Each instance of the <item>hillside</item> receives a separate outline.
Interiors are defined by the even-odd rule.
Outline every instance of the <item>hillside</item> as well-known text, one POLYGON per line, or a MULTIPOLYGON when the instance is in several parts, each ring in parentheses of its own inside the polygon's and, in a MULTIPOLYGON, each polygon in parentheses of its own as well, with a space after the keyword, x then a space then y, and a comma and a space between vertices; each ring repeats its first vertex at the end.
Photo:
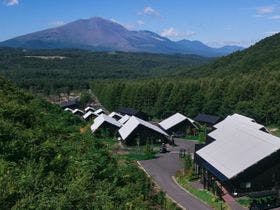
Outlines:
POLYGON ((133 208, 146 209, 164 208, 160 202, 164 200, 158 198, 158 194, 154 192, 150 181, 141 170, 131 162, 122 162, 113 156, 107 145, 103 144, 101 139, 94 138, 90 132, 80 133, 80 127, 84 126, 79 119, 63 111, 59 108, 16 88, 1 77, 0 80, 0 176, 1 180, 0 185, 0 209, 115 209, 117 205, 119 209, 133 208))
POLYGON ((205 76, 220 76, 236 74, 243 74, 263 72, 280 71, 280 33, 270 36, 262 40, 249 48, 239 52, 234 53, 216 60, 207 65, 182 72, 182 75, 189 76, 194 76, 198 77, 205 76))
POLYGON ((185 40, 181 42, 174 42, 153 32, 144 30, 138 31, 129 30, 123 26, 116 22, 98 17, 87 19, 83 19, 72 22, 59 27, 47 29, 42 31, 36 32, 10 39, 0 43, 0 46, 33 49, 61 49, 70 48, 83 49, 97 51, 112 51, 135 52, 142 52, 168 54, 174 54, 178 53, 183 54, 196 54, 201 56, 214 57, 225 55, 235 51, 243 49, 244 48, 233 46, 228 46, 225 48, 211 48, 199 42, 193 42, 185 40), (202 44, 204 47, 202 51, 201 48, 202 44))
POLYGON ((98 79, 117 79, 124 78, 128 79, 143 78, 148 78, 161 76, 174 75, 184 69, 188 69, 208 63, 211 59, 193 55, 170 55, 139 53, 126 53, 118 52, 112 53, 92 52, 80 50, 24 50, 8 48, 0 48, 0 74, 13 81, 21 87, 37 92, 42 92, 46 95, 59 91, 65 91, 75 89, 82 89, 87 88, 90 81, 98 79))

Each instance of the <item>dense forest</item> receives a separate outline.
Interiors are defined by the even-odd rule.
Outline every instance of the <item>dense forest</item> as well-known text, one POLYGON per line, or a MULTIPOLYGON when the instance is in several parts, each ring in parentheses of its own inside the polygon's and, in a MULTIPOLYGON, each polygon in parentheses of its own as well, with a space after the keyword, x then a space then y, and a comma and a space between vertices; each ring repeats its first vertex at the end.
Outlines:
POLYGON ((0 73, 14 81, 22 87, 47 95, 60 92, 67 92, 71 90, 88 89, 90 85, 95 94, 106 107, 113 110, 121 106, 129 106, 141 109, 156 118, 160 118, 176 111, 182 112, 191 117, 200 112, 225 116, 234 112, 238 112, 252 117, 265 124, 280 124, 279 120, 280 64, 280 33, 262 40, 248 49, 212 61, 201 57, 190 55, 163 55, 157 54, 112 52, 108 53, 96 53, 79 50, 42 50, 28 51, 19 49, 1 48, 0 53, 0 73), (61 56, 62 58, 44 59, 33 56, 61 56))
POLYGON ((121 106, 135 107, 146 112, 155 118, 160 119, 176 112, 180 112, 190 117, 193 117, 201 112, 218 115, 223 117, 229 114, 236 112, 250 116, 265 124, 280 124, 280 72, 267 72, 264 74, 261 72, 257 74, 240 75, 234 78, 230 76, 222 78, 184 79, 173 79, 143 80, 133 81, 97 81, 92 83, 92 88, 99 99, 108 109, 113 110, 121 106))
POLYGON ((141 170, 131 162, 119 161, 100 140, 95 138, 88 132, 81 132, 80 128, 85 125, 78 118, 62 111, 60 107, 51 104, 16 88, 0 77, 0 196, 0 209, 117 209, 156 209, 162 209, 163 194, 154 192, 150 181, 141 170))
POLYGON ((228 56, 220 58, 204 66, 184 71, 174 77, 158 79, 144 80, 136 80, 128 81, 124 80, 112 81, 94 81, 91 86, 100 101, 111 110, 115 109, 120 106, 131 106, 143 110, 155 118, 161 118, 178 111, 192 117, 201 112, 218 115, 224 117, 235 112, 249 116, 264 124, 280 124, 280 33, 261 41, 255 45, 243 51, 234 53, 228 56))
POLYGON ((19 85, 19 86, 37 93, 42 93, 45 95, 53 94, 59 92, 67 92, 73 90, 88 89, 90 81, 97 79, 115 79, 124 78, 128 79, 143 78, 148 78, 161 76, 170 76, 183 71, 182 69, 188 69, 208 63, 211 59, 193 55, 168 55, 143 53, 105 52, 94 52, 79 50, 29 50, 6 48, 0 48, 0 74, 19 85))

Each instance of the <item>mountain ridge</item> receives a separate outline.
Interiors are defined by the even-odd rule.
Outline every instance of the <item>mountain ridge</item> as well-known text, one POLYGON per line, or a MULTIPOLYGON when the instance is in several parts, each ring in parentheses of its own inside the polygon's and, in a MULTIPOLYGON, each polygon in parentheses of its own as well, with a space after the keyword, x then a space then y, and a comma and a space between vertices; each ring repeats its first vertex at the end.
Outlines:
POLYGON ((43 30, 16 37, 2 42, 0 42, 0 46, 20 48, 41 49, 73 48, 97 51, 113 51, 136 52, 161 53, 166 54, 196 54, 201 56, 212 57, 224 56, 238 50, 242 50, 244 48, 237 46, 227 46, 220 48, 212 48, 198 41, 180 40, 182 41, 173 41, 154 32, 146 30, 135 31, 129 30, 120 24, 113 21, 98 17, 94 17, 89 19, 81 19, 66 24, 62 26, 43 30))

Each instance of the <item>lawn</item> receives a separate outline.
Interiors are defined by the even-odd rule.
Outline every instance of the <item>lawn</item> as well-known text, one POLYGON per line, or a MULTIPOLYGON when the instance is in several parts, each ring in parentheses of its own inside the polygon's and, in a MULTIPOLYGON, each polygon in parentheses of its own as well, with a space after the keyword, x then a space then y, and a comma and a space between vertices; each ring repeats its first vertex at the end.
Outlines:
POLYGON ((190 183, 189 179, 187 176, 183 176, 181 175, 177 177, 176 178, 177 182, 183 187, 190 193, 200 200, 206 203, 214 209, 219 210, 223 209, 225 210, 229 210, 229 208, 224 202, 219 199, 213 194, 210 192, 206 190, 197 189, 191 186, 190 183))
POLYGON ((187 135, 184 137, 183 138, 183 139, 190 140, 198 141, 200 143, 204 143, 206 140, 206 132, 205 130, 201 130, 195 135, 187 135))
POLYGON ((135 160, 139 161, 142 160, 146 160, 155 158, 155 156, 159 151, 159 147, 154 145, 144 145, 146 146, 132 147, 126 147, 122 150, 124 150, 126 154, 123 154, 122 157, 128 160, 135 160))
POLYGON ((242 198, 238 198, 237 201, 240 205, 247 208, 250 207, 251 202, 252 204, 252 199, 248 197, 240 197, 242 198))

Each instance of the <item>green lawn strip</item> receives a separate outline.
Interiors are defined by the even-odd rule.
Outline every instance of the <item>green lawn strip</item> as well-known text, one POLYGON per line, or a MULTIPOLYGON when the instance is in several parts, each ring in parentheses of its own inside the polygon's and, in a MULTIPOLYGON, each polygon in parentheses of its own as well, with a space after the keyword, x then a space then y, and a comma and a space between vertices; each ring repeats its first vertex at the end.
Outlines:
POLYGON ((200 132, 196 135, 187 135, 184 137, 183 138, 183 139, 188 140, 192 140, 197 141, 201 143, 204 143, 206 139, 205 131, 198 131, 200 132))
POLYGON ((196 197, 202 201, 206 203, 213 208, 217 210, 221 210, 221 207, 226 210, 230 208, 222 201, 218 199, 215 195, 210 192, 206 190, 197 189, 191 186, 189 180, 188 182, 188 178, 184 176, 178 176, 180 177, 176 177, 177 182, 189 192, 196 197))
POLYGON ((199 139, 199 135, 187 135, 183 138, 186 140, 193 140, 198 141, 199 139))
POLYGON ((179 210, 183 210, 181 208, 176 205, 177 204, 173 202, 170 198, 166 197, 166 200, 164 206, 165 209, 179 210))
POLYGON ((252 201, 252 199, 248 197, 242 197, 235 200, 242 206, 247 208, 251 206, 250 205, 252 201))
POLYGON ((127 146, 123 148, 124 154, 120 154, 119 156, 124 159, 129 160, 137 160, 135 161, 147 160, 155 158, 157 153, 159 152, 159 146, 157 145, 144 145, 140 146, 127 146))
POLYGON ((119 156, 127 160, 139 160, 137 161, 144 160, 153 159, 155 156, 152 154, 145 154, 144 152, 134 153, 135 152, 123 155, 121 155, 119 156))

